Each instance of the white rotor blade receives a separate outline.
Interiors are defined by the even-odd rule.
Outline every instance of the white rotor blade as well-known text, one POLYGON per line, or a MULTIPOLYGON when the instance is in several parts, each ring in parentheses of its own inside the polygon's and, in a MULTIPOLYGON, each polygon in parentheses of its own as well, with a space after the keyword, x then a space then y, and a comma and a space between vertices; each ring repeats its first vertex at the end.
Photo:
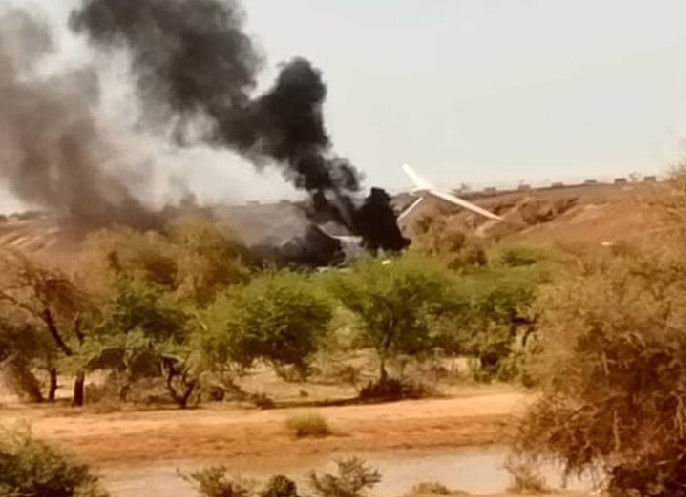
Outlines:
POLYGON ((362 241, 362 237, 356 236, 352 236, 340 235, 338 236, 332 236, 332 239, 333 238, 340 241, 344 243, 358 243, 362 241))
POLYGON ((493 220, 502 221, 502 218, 472 203, 457 197, 449 193, 433 189, 428 192, 434 196, 460 206, 488 218, 493 220))
POLYGON ((424 200, 422 197, 420 197, 417 199, 406 209, 398 216, 397 221, 400 221, 408 215, 424 200))
POLYGON ((405 172, 410 178, 415 185, 417 190, 429 190, 435 188, 431 183, 418 175, 416 173, 409 164, 405 164, 402 166, 405 172))

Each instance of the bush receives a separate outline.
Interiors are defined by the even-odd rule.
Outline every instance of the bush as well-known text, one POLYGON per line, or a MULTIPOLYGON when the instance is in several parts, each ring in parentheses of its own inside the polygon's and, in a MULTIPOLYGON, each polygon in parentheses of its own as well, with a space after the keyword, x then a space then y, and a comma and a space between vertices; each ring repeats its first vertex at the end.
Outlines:
POLYGON ((389 378, 384 381, 371 382, 359 392, 359 400, 390 402, 407 399, 419 399, 425 397, 428 393, 426 388, 420 384, 410 383, 393 378, 389 378))
POLYGON ((331 432, 328 424, 326 420, 321 414, 315 413, 306 413, 302 414, 295 414, 288 417, 285 422, 286 429, 296 438, 314 437, 321 438, 328 436, 331 432))
POLYGON ((426 496, 430 495, 447 496, 463 496, 470 495, 466 492, 455 490, 451 490, 443 484, 438 482, 422 482, 413 486, 408 495, 411 496, 426 496))
POLYGON ((484 266, 487 262, 487 256, 480 240, 472 235, 468 234, 471 230, 458 221, 441 216, 440 213, 429 213, 416 221, 413 245, 420 252, 432 258, 439 258, 444 261, 449 268, 455 270, 476 266, 484 266))
POLYGON ((314 472, 310 474, 310 482, 313 489, 318 496, 323 497, 360 497, 364 495, 364 491, 369 490, 381 481, 381 475, 377 470, 367 466, 364 460, 356 457, 351 457, 337 462, 337 474, 328 474, 318 475, 314 472))
POLYGON ((186 481, 195 485, 197 490, 201 497, 250 497, 253 493, 253 483, 229 477, 227 468, 223 466, 213 466, 191 474, 187 476, 182 474, 181 477, 186 481))
POLYGON ((686 473, 686 446, 682 445, 669 447, 647 457, 633 462, 622 464, 612 469, 610 473, 608 493, 612 496, 633 497, 656 496, 685 497, 686 493, 684 486, 684 477, 686 473))
POLYGON ((534 265, 547 260, 546 254, 540 249, 536 247, 524 245, 504 245, 497 248, 492 256, 494 262, 510 267, 527 266, 534 265))
POLYGON ((32 497, 107 497, 107 493, 100 488, 97 477, 93 475, 87 465, 79 464, 45 444, 36 440, 26 430, 16 432, 3 432, 0 442, 0 495, 5 496, 32 497))
POLYGON ((273 399, 269 397, 266 393, 262 392, 258 392, 253 394, 249 396, 250 401, 259 409, 264 410, 271 410, 276 408, 276 404, 273 399))
POLYGON ((297 486, 293 481, 283 475, 274 475, 269 479, 260 493, 260 497, 298 497, 297 486))
POLYGON ((507 490, 509 493, 530 495, 551 493, 533 460, 511 456, 506 461, 504 465, 505 469, 510 473, 513 481, 511 485, 507 490))
POLYGON ((578 274, 549 288, 539 299, 540 316, 532 372, 542 393, 523 419, 516 446, 520 453, 553 457, 563 465, 567 475, 579 475, 590 470, 602 469, 609 477, 609 485, 614 495, 685 496, 686 476, 681 462, 686 446, 686 405, 683 400, 686 377, 686 264, 682 244, 663 244, 586 262, 578 274))

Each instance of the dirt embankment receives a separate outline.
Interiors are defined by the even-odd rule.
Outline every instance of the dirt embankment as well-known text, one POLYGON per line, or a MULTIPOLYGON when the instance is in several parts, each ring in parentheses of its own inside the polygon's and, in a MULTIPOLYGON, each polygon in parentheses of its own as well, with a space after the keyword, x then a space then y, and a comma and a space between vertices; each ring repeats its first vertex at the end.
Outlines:
POLYGON ((41 410, 11 410, 0 413, 0 424, 27 420, 36 435, 75 453, 100 466, 125 465, 152 461, 177 460, 210 460, 226 462, 236 458, 291 457, 354 451, 377 451, 422 449, 501 444, 505 442, 506 428, 516 414, 528 401, 528 395, 516 392, 483 393, 461 398, 401 402, 392 404, 322 408, 318 410, 328 421, 335 434, 325 438, 294 440, 284 428, 284 419, 294 411, 254 411, 220 410, 95 413, 41 410))

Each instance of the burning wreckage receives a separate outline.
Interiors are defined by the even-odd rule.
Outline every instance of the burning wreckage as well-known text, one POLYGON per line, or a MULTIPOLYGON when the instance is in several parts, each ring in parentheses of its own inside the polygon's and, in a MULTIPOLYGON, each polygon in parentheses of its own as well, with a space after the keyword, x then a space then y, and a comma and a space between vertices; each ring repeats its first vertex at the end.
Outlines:
MULTIPOLYGON (((396 215, 387 192, 379 188, 372 188, 368 197, 357 205, 347 204, 352 209, 331 212, 328 217, 319 210, 308 209, 308 205, 285 202, 277 204, 251 204, 230 210, 227 217, 238 226, 256 252, 266 258, 313 267, 329 266, 344 262, 349 258, 366 252, 376 254, 380 251, 385 254, 400 252, 411 243, 402 234, 397 223, 419 208, 428 196, 471 211, 476 214, 493 222, 500 222, 502 218, 468 201, 458 197, 451 192, 437 188, 406 164, 402 167, 415 186, 411 193, 416 199, 396 215), (351 217, 344 216, 344 212, 351 212, 351 217)), ((341 205, 335 202, 328 203, 334 206, 341 205)))
MULTIPOLYGON (((139 114, 135 131, 181 148, 198 145, 235 153, 258 167, 279 167, 285 179, 307 194, 306 216, 300 216, 299 235, 293 238, 293 227, 281 221, 272 224, 289 231, 288 241, 261 241, 257 246, 280 259, 315 266, 333 264, 359 239, 362 248, 371 252, 398 252, 410 244, 400 232, 388 193, 375 187, 365 199, 361 174, 351 163, 334 152, 322 111, 328 91, 321 73, 305 59, 296 57, 283 65, 275 81, 266 91, 258 92, 258 80, 265 61, 245 28, 243 11, 235 0, 82 0, 68 21, 72 35, 88 43, 95 58, 110 58, 113 53, 124 52, 131 66, 126 81, 131 86, 139 114), (344 228, 346 237, 325 232, 326 223, 344 228)), ((111 225, 125 225, 146 230, 159 227, 160 215, 145 203, 156 186, 134 167, 150 162, 150 157, 132 158, 132 148, 117 140, 100 110, 106 102, 111 78, 100 74, 100 65, 86 60, 78 67, 57 64, 48 78, 39 70, 41 63, 56 53, 53 35, 57 30, 29 9, 0 13, 0 143, 2 150, 0 175, 16 199, 52 214, 85 231, 111 225)), ((453 201, 447 193, 423 189, 430 194, 453 201)))
POLYGON ((283 263, 314 267, 338 265, 362 253, 397 253, 409 246, 410 240, 404 237, 399 228, 389 195, 382 189, 372 188, 368 197, 359 201, 357 205, 350 203, 350 216, 346 219, 337 211, 331 214, 313 209, 310 203, 283 202, 270 204, 251 204, 218 208, 217 214, 232 224, 242 236, 244 241, 256 255, 283 263))

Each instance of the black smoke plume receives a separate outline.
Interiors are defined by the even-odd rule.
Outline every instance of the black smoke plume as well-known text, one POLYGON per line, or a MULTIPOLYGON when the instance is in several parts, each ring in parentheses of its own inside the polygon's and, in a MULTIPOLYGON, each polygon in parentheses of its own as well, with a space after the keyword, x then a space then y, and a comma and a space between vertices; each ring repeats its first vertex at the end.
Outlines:
POLYGON ((305 59, 295 58, 285 65, 272 88, 262 95, 255 95, 258 74, 262 66, 262 57, 243 28, 243 13, 237 2, 226 0, 84 0, 81 9, 72 14, 71 25, 76 32, 85 32, 95 44, 103 48, 127 48, 131 54, 138 92, 148 124, 164 127, 172 126, 173 135, 180 144, 199 138, 215 146, 236 151, 260 166, 271 163, 282 165, 284 174, 294 185, 309 194, 314 211, 344 224, 354 233, 362 236, 370 249, 400 250, 408 244, 398 229, 388 195, 375 189, 361 207, 355 201, 360 191, 361 175, 349 162, 333 153, 323 116, 323 107, 327 91, 321 74, 305 59))
POLYGON ((38 75, 35 71, 36 63, 55 48, 48 26, 26 12, 18 11, 0 11, 0 173, 12 192, 18 199, 51 212, 70 222, 68 227, 86 230, 112 223, 122 223, 143 228, 155 226, 158 220, 139 203, 129 189, 126 175, 119 171, 116 176, 101 167, 106 156, 114 155, 102 134, 94 114, 98 100, 97 79, 91 70, 74 71, 53 76, 38 75))

